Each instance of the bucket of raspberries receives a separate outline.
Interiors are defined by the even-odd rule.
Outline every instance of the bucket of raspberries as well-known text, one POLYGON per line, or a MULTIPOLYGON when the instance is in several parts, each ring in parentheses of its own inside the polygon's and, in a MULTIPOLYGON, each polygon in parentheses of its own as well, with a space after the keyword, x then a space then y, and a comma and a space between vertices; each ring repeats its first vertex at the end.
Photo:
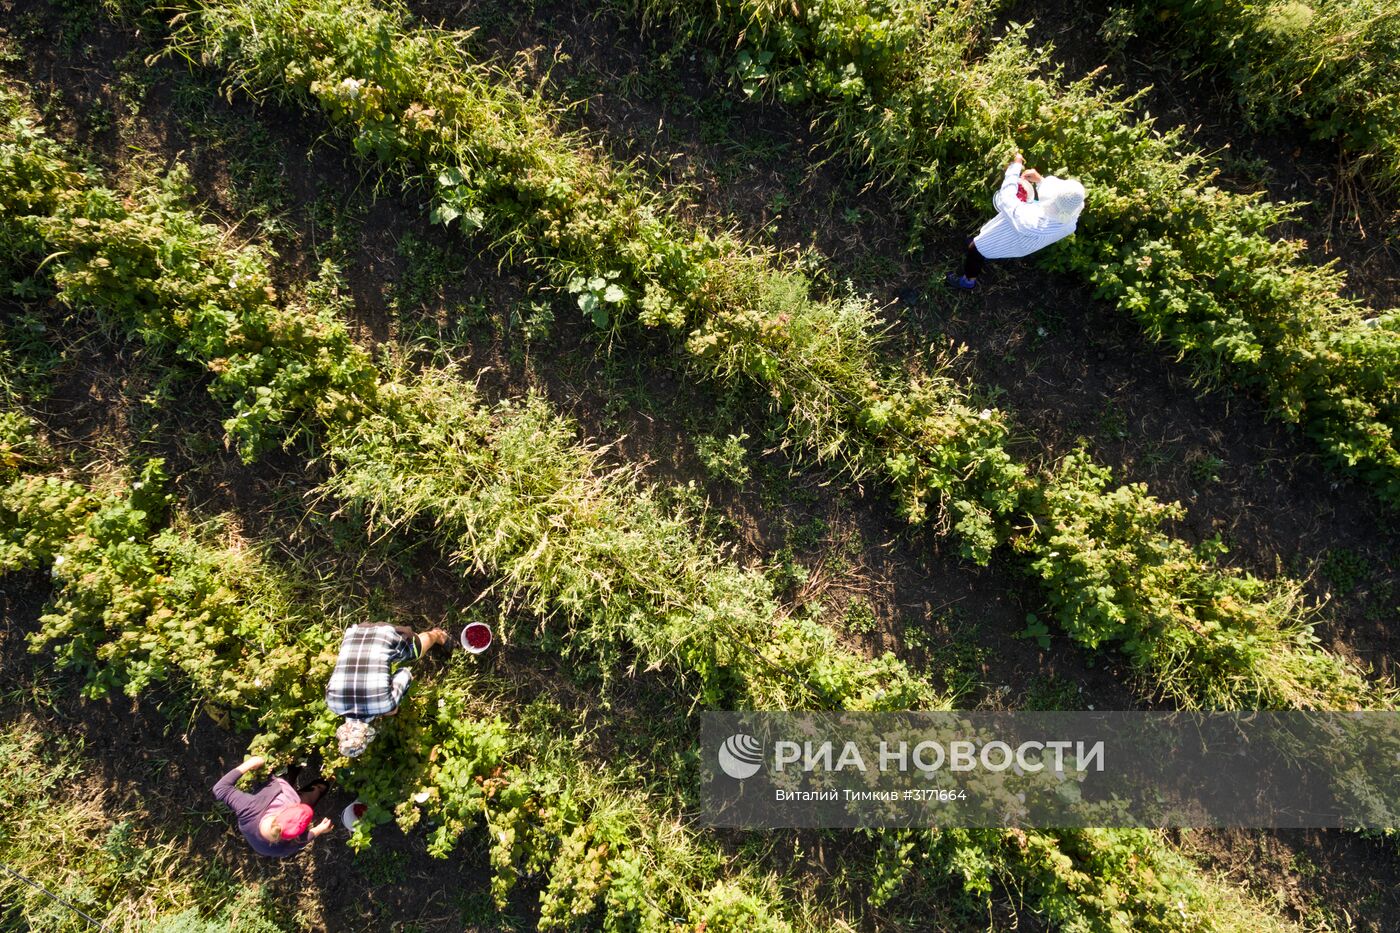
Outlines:
POLYGON ((493 641, 493 637, 490 627, 481 622, 472 622, 465 627, 461 634, 461 643, 463 648, 473 654, 480 654, 489 648, 493 641))
POLYGON ((368 805, 362 801, 356 799, 354 802, 345 807, 342 813, 341 820, 346 829, 353 830, 357 821, 364 816, 368 809, 368 805))

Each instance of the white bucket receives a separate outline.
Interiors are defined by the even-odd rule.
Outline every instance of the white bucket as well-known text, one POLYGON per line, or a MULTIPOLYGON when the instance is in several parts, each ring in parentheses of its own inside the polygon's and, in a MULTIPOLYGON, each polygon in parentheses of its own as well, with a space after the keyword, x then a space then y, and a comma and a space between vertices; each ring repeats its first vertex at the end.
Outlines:
POLYGON ((345 807, 341 816, 341 822, 346 829, 353 831, 355 825, 368 809, 367 804, 357 799, 353 802, 345 807))
POLYGON ((461 645, 468 652, 474 654, 480 654, 489 648, 493 642, 493 634, 489 626, 481 622, 472 622, 463 629, 460 638, 461 645))

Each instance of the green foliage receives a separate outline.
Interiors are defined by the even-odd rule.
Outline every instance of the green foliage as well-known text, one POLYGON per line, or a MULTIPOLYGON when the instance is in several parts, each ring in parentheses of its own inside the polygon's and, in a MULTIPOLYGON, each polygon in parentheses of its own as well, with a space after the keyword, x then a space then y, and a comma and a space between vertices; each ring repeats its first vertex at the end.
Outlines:
MULTIPOLYGON (((175 47, 193 59, 223 62, 241 85, 316 105, 351 137, 357 148, 483 212, 483 229, 507 250, 541 259, 603 325, 621 329, 630 310, 640 324, 688 330, 683 348, 698 373, 721 382, 759 384, 786 411, 790 432, 818 457, 887 479, 906 518, 957 535, 964 555, 983 563, 1010 536, 1018 513, 1033 530, 1046 520, 1037 510, 1055 497, 1007 452, 1005 416, 991 409, 976 409, 947 375, 882 372, 873 358, 880 325, 870 302, 854 298, 816 298, 806 277, 762 251, 745 249, 728 238, 686 230, 624 175, 574 151, 537 100, 519 94, 486 67, 469 62, 445 34, 415 27, 400 6, 377 7, 365 0, 321 0, 304 9, 263 2, 238 5, 196 2, 176 26, 175 47)), ((1127 104, 1091 92, 1085 83, 1063 96, 1050 79, 1036 79, 1027 92, 1026 50, 1014 35, 979 63, 987 107, 964 109, 939 137, 939 160, 925 181, 955 192, 983 182, 986 153, 1009 138, 1007 126, 1034 122, 1069 162, 1117 166, 1143 157, 1134 147, 1172 144, 1123 118, 1127 104)), ((839 60, 840 67, 803 93, 833 95, 853 62, 863 86, 902 96, 886 135, 909 119, 900 165, 929 162, 923 127, 942 126, 941 104, 957 96, 969 26, 940 18, 930 31, 919 14, 877 17, 853 3, 814 6, 802 14, 816 30, 795 30, 784 40, 780 81, 805 72, 790 63, 813 35, 824 45, 817 61, 839 60), (910 48, 929 53, 909 87, 910 48)), ((339 444, 360 459, 380 434, 405 438, 337 481, 340 491, 399 522, 421 518, 441 523, 439 503, 454 502, 452 489, 382 498, 387 476, 411 475, 404 488, 425 487, 445 452, 409 460, 398 445, 435 437, 381 417, 372 436, 339 444)), ((1240 679, 1209 668, 1185 679, 1150 664, 1162 654, 1135 657, 1149 684, 1190 704, 1257 704, 1271 671, 1240 679)), ((685 640, 675 632, 653 639, 641 656, 685 659, 711 697, 726 695, 723 651, 686 658, 685 640)), ((1181 195, 1179 174, 1132 168, 1154 184, 1133 189, 1121 206, 1122 217, 1165 202, 1192 211, 1210 198, 1181 195)), ((1100 593, 1124 619, 1138 620, 1134 605, 1176 600, 1171 580, 1162 577, 1100 593)), ((1300 630, 1297 605, 1265 598, 1260 604, 1229 603, 1249 630, 1267 623, 1286 633, 1300 630)), ((1042 570, 1029 568, 1044 580, 1055 619, 1075 618, 1078 596, 1042 570)), ((1145 548, 1178 547, 1151 517, 1162 505, 1139 495, 1145 548)), ((785 11, 760 15, 755 37, 789 28, 785 11)), ((617 643, 611 635, 576 642, 605 654, 617 643)), ((1219 589, 1235 588, 1230 574, 1201 566, 1219 589)), ((1171 637, 1210 642, 1210 632, 1187 628, 1171 637)), ((858 112, 870 99, 863 89, 844 104, 858 112)), ((1301 641, 1296 648, 1310 659, 1327 653, 1301 641)), ((631 626, 613 622, 595 630, 630 632, 631 626)), ((1249 213, 1221 202, 1234 219, 1249 213)), ((574 599, 566 586, 544 589, 574 599)), ((560 567, 565 582, 579 572, 560 567)))
MULTIPOLYGON (((303 305, 278 303, 264 252, 255 247, 234 247, 215 226, 200 223, 184 204, 188 192, 181 169, 160 183, 124 198, 106 189, 86 186, 57 156, 57 149, 18 116, 0 137, 0 246, 6 262, 48 260, 43 269, 59 299, 70 306, 95 308, 107 322, 130 330, 156 346, 171 346, 180 357, 207 369, 215 375, 215 394, 235 408, 225 427, 245 458, 251 459, 278 435, 297 430, 301 419, 340 420, 351 418, 375 387, 368 357, 354 346, 332 303, 313 293, 303 305)), ((21 298, 32 277, 14 270, 21 298)))
POLYGON ((740 85, 745 96, 752 96, 759 91, 768 76, 767 66, 773 57, 773 52, 765 51, 753 53, 746 49, 739 51, 729 72, 740 85))
POLYGON ((713 479, 720 480, 739 486, 747 482, 750 475, 750 468, 748 462, 748 452, 743 443, 749 439, 746 432, 739 435, 731 434, 722 439, 713 435, 702 435, 696 438, 696 451, 706 471, 713 479))
POLYGON ((1189 870, 1184 859, 1165 845, 1160 831, 1095 829, 1061 831, 1052 835, 1018 830, 950 829, 889 831, 880 834, 878 853, 871 869, 870 889, 879 904, 926 887, 940 889, 951 883, 964 928, 981 928, 998 886, 1009 883, 1029 905, 1034 903, 1037 921, 1054 930, 1135 933, 1142 931, 1280 931, 1292 928, 1219 881, 1189 870))
POLYGON ((1079 452, 1066 458, 1043 494, 1044 524, 1017 542, 1032 558, 1031 569, 1052 592, 1059 622, 1071 637, 1090 648, 1113 641, 1141 669, 1152 671, 1160 691, 1186 707, 1227 708, 1245 695, 1261 708, 1351 709, 1378 701, 1373 687, 1336 657, 1318 649, 1298 585, 1285 581, 1266 582, 1247 574, 1222 571, 1183 542, 1160 533, 1161 524, 1182 518, 1181 507, 1153 501, 1140 484, 1111 488, 1109 472, 1079 452))
POLYGON ((1400 98, 1396 90, 1400 77, 1400 13, 1386 0, 1273 0, 1227 3, 1210 0, 1172 0, 1166 3, 1128 3, 1136 32, 1152 34, 1153 41, 1166 43, 1197 67, 1204 60, 1227 75, 1234 86, 1242 112, 1257 128, 1271 128, 1301 120, 1316 139, 1336 140, 1361 163, 1380 190, 1395 190, 1394 166, 1400 161, 1400 98))
POLYGON ((619 306, 618 311, 628 300, 628 295, 621 285, 616 282, 621 273, 617 271, 609 271, 605 275, 589 278, 577 276, 570 280, 567 287, 569 292, 577 295, 578 306, 583 313, 591 318, 594 324, 601 329, 607 329, 613 319, 613 306, 619 306))
POLYGON ((876 630, 878 621, 873 608, 869 603, 862 599, 853 599, 848 604, 845 610, 842 622, 843 630, 859 636, 872 636, 876 630))
MULTIPOLYGON (((12 570, 52 561, 55 590, 32 644, 53 651, 58 664, 85 671, 88 695, 100 696, 118 688, 134 696, 157 682, 170 683, 198 703, 226 710, 236 723, 259 730, 252 747, 279 759, 320 753, 345 787, 372 806, 352 842, 367 843, 372 824, 394 818, 405 831, 425 822, 430 853, 445 858, 473 825, 484 824, 492 840, 493 896, 502 908, 521 877, 540 875, 547 880, 541 929, 563 928, 601 908, 607 929, 669 930, 670 916, 690 916, 693 924, 716 910, 750 908, 766 929, 789 930, 770 898, 751 893, 760 882, 742 872, 722 871, 720 860, 670 817, 654 812, 643 793, 615 785, 594 766, 546 752, 554 743, 528 740, 498 716, 484 716, 472 701, 472 683, 453 674, 420 688, 395 718, 386 721, 371 753, 352 762, 337 756, 333 734, 337 719, 325 708, 322 689, 334 661, 340 623, 324 616, 266 561, 262 547, 236 539, 222 542, 218 524, 161 526, 168 500, 154 465, 124 488, 101 492, 49 476, 27 475, 0 492, 0 542, 27 557, 5 568, 12 570), (38 521, 60 488, 81 518, 67 523, 38 521), (716 889, 729 892, 717 907, 716 889)), ((261 930, 252 906, 236 907, 210 920, 193 909, 163 921, 170 931, 261 930)), ((142 873, 124 830, 116 826, 101 847, 119 880, 142 873)))
MULTIPOLYGON (((324 393, 342 393, 333 408, 311 392, 286 414, 319 419, 332 478, 326 489, 383 525, 429 527, 454 551, 464 571, 490 571, 503 598, 539 619, 538 641, 607 672, 630 666, 667 670, 698 702, 752 707, 917 708, 939 702, 922 680, 891 656, 872 660, 840 648, 829 629, 781 613, 763 573, 738 567, 624 472, 602 470, 598 450, 576 443, 573 428, 536 399, 489 407, 478 402, 471 385, 443 371, 379 374, 337 338, 316 343, 311 372, 327 375, 324 393)), ((547 871, 541 909, 546 927, 580 923, 600 910, 604 929, 667 929, 673 916, 782 928, 775 912, 762 919, 760 900, 724 883, 696 895, 693 842, 673 825, 609 803, 607 787, 583 799, 558 791, 560 776, 517 771, 504 731, 454 715, 463 692, 448 681, 385 726, 372 767, 333 759, 330 718, 321 705, 256 707, 269 751, 294 734, 322 750, 371 805, 370 820, 434 821, 430 845, 444 853, 468 818, 480 813, 490 829, 498 897, 523 876, 547 871)), ((761 377, 788 408, 794 431, 822 454, 891 476, 910 519, 926 522, 935 507, 982 558, 1006 531, 1005 521, 1038 487, 1005 450, 1002 417, 967 406, 948 379, 877 377, 869 363, 874 318, 867 302, 806 299, 807 282, 793 272, 769 273, 764 255, 707 261, 703 290, 721 310, 698 322, 687 342, 716 376, 761 377)), ((78 639, 63 661, 87 670, 95 691, 178 676, 209 690, 233 690, 251 704, 262 689, 225 638, 243 616, 225 601, 209 575, 229 558, 188 559, 168 528, 157 531, 147 494, 111 497, 75 490, 70 498, 92 503, 79 538, 30 545, 24 554, 65 556, 53 617, 78 639), (176 651, 186 611, 212 614, 201 626, 213 643, 192 662, 176 651)), ((372 7, 352 17, 346 4, 317 6, 305 19, 242 32, 234 19, 195 37, 219 44, 312 42, 314 54, 291 60, 258 55, 249 64, 271 68, 274 81, 303 82, 339 120, 361 115, 356 144, 382 158, 406 144, 396 120, 435 126, 438 98, 463 93, 459 75, 431 68, 400 72, 394 56, 436 54, 430 66, 449 62, 436 34, 404 35, 372 7), (409 85, 427 96, 386 119, 385 104, 409 85), (346 55, 363 79, 337 79, 333 55, 346 55)), ((1103 864, 1078 834, 993 832, 968 835, 939 862, 962 874, 966 891, 985 896, 999 865, 1036 891, 1040 908, 1066 929, 1205 928, 1207 920, 1175 923, 1160 889, 1200 883, 1189 872, 1151 853, 1160 840, 1106 834, 1107 845, 1143 854, 1103 864)), ((160 276, 134 262, 116 265, 137 287, 79 255, 54 278, 59 289, 76 286, 98 311, 129 307, 128 295, 180 294, 200 304, 166 304, 155 328, 133 310, 110 319, 201 364, 227 349, 206 318, 237 332, 245 315, 288 319, 252 351, 270 361, 238 384, 261 396, 252 374, 278 385, 282 367, 304 375, 305 322, 322 321, 315 333, 339 333, 329 284, 314 309, 276 308, 268 294, 244 302, 240 288, 188 292, 185 274, 204 275, 204 262, 168 265, 160 276)), ((149 220, 142 198, 155 198, 171 216, 174 203, 147 191, 127 205, 99 189, 72 189, 54 203, 87 200, 149 220)), ((54 240, 69 235, 22 206, 4 222, 54 240)), ((286 656, 312 684, 331 653, 302 647, 286 656)), ((652 302, 642 287, 642 316, 649 306, 663 322, 681 305, 652 302)), ((253 254, 243 250, 244 271, 255 285, 267 279, 253 254)), ((136 255, 162 241, 159 227, 138 235, 136 255)), ((269 12, 256 5, 213 11, 232 18, 269 12)), ((173 215, 164 229, 178 233, 199 227, 173 215)), ((9 540, 26 541, 27 525, 15 518, 9 540)), ((631 214, 600 212, 604 225, 631 214)), ((23 149, 23 138, 0 138, 0 144, 23 149)), ((5 514, 34 515, 18 501, 5 514)))
POLYGON ((5 503, 0 518, 7 530, 0 542, 0 570, 8 571, 36 569, 52 563, 56 556, 53 548, 83 523, 94 505, 84 490, 74 482, 57 477, 24 475, 9 482, 3 493, 5 503))
POLYGON ((1033 613, 1028 613, 1027 618, 1027 626, 1017 637, 1035 640, 1042 649, 1048 649, 1050 645, 1050 628, 1033 613))
POLYGON ((687 679, 694 696, 707 706, 755 708, 906 708, 935 702, 930 690, 890 657, 869 661, 837 649, 832 636, 818 625, 783 616, 762 573, 737 567, 697 533, 688 520, 663 508, 653 490, 639 488, 630 472, 604 470, 600 451, 577 444, 574 426, 553 414, 539 398, 487 408, 478 401, 472 387, 447 372, 429 369, 410 378, 401 374, 382 389, 386 410, 332 431, 327 443, 335 469, 324 491, 366 513, 374 523, 400 528, 431 524, 448 541, 466 573, 485 571, 497 577, 506 599, 540 619, 540 642, 610 677, 617 668, 671 668, 687 679))
POLYGON ((1220 482, 1221 472, 1227 464, 1222 460, 1214 455, 1206 455, 1190 462, 1190 474, 1193 481, 1198 484, 1206 484, 1220 482))
POLYGON ((259 725, 282 736, 297 736, 311 727, 320 694, 310 683, 329 673, 325 630, 293 639, 285 633, 298 622, 285 594, 236 583, 247 570, 247 581, 258 581, 255 553, 199 546, 194 532, 165 530, 169 502, 159 461, 153 461, 124 489, 97 493, 72 480, 44 474, 24 474, 0 490, 0 548, 5 556, 0 570, 48 569, 57 590, 30 645, 52 649, 59 667, 74 667, 85 674, 87 696, 100 697, 115 691, 134 696, 174 675, 192 686, 202 701, 231 711, 243 726, 259 725), (270 709, 259 722, 252 711, 270 709))
POLYGON ((8 316, 0 326, 0 404, 14 405, 25 399, 32 403, 42 400, 52 392, 54 381, 53 374, 62 361, 62 353, 48 342, 47 328, 40 315, 29 309, 8 316))
POLYGON ((146 933, 282 933, 283 928, 271 919, 256 890, 251 888, 244 888, 237 896, 233 902, 213 916, 203 916, 197 908, 190 908, 176 915, 164 917, 145 927, 146 933))
POLYGON ((1327 552, 1320 568, 1323 575, 1343 594, 1352 592, 1365 580, 1370 577, 1373 571, 1373 564, 1363 555, 1348 548, 1335 548, 1327 552))
MULTIPOLYGON (((922 231, 982 211, 990 175, 1018 147, 1049 170, 1076 173, 1090 193, 1078 234, 1047 254, 1048 264, 1078 272, 1143 326, 1192 361, 1204 382, 1236 382, 1260 393, 1281 419, 1300 424, 1338 466, 1371 483, 1386 502, 1400 504, 1400 314, 1375 313, 1342 294, 1343 278, 1335 269, 1302 261, 1303 243, 1273 237, 1292 208, 1219 189, 1207 157, 1189 148, 1180 131, 1160 132, 1134 113, 1138 99, 1095 86, 1092 76, 1067 84, 1045 50, 1029 48, 1023 28, 1013 27, 983 50, 978 43, 991 9, 977 2, 940 5, 931 14, 916 0, 886 0, 873 4, 834 0, 791 6, 756 0, 732 0, 712 6, 704 26, 771 52, 769 88, 786 99, 810 101, 835 142, 901 190, 918 239, 922 231)), ((1372 69, 1394 69, 1395 55, 1370 57, 1362 49, 1391 47, 1400 17, 1381 11, 1379 0, 1336 2, 1325 6, 1337 20, 1288 52, 1267 59, 1274 87, 1258 98, 1287 103, 1307 80, 1354 82, 1348 94, 1359 105, 1366 90, 1395 85, 1372 69), (1350 53, 1331 57, 1338 44, 1350 53)), ((1167 10, 1199 10, 1206 31, 1211 16, 1248 17, 1282 30, 1290 20, 1275 5, 1184 1, 1167 10)), ((654 0, 636 4, 702 28, 689 6, 654 0)), ((1399 120, 1390 95, 1366 95, 1366 108, 1378 120, 1399 120)), ((1211 33, 1228 47, 1234 32, 1211 33)))

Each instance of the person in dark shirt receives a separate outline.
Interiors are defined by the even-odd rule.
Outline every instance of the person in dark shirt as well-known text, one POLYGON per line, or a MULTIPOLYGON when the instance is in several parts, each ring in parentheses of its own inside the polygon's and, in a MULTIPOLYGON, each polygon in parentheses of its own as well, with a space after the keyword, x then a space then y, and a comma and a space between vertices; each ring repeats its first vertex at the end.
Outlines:
POLYGON ((412 674, 407 666, 432 647, 448 643, 447 633, 439 628, 416 634, 409 628, 379 623, 352 625, 344 635, 335 668, 329 682, 326 694, 327 704, 333 712, 347 719, 336 732, 340 753, 351 758, 361 755, 375 735, 375 728, 369 724, 378 717, 395 715, 411 683, 412 674))
POLYGON ((313 808, 326 789, 325 782, 317 782, 300 793, 286 780, 274 776, 252 793, 240 791, 235 786, 241 776, 262 767, 266 763, 262 756, 254 756, 226 773, 213 788, 214 797, 233 809, 240 830, 255 852, 266 857, 284 857, 292 855, 304 848, 315 838, 332 830, 331 820, 325 818, 312 827, 313 808))

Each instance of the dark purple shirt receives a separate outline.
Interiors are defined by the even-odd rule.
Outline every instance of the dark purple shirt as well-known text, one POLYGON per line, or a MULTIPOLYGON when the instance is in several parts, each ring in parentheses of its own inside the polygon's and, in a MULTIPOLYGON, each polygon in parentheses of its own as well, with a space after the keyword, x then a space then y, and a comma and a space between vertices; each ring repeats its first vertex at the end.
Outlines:
POLYGON ((255 792, 251 794, 239 790, 234 786, 241 775, 236 767, 221 778, 213 788, 213 795, 232 809, 242 833, 257 854, 269 857, 284 857, 297 853, 310 842, 310 833, 304 833, 301 837, 273 844, 266 841, 259 831, 260 820, 270 810, 299 801, 299 795, 289 783, 281 778, 273 777, 255 792))

